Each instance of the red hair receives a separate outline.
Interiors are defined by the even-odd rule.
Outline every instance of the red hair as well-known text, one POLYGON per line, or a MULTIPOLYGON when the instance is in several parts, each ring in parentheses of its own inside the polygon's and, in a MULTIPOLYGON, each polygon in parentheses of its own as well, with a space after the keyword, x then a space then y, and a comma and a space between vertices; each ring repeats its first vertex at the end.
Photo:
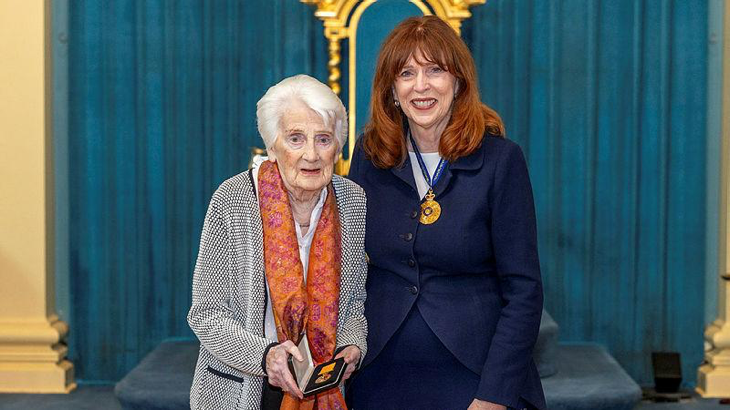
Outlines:
POLYGON ((404 125, 405 116, 400 108, 396 106, 392 91, 397 75, 418 49, 426 59, 455 76, 458 84, 458 91, 453 101, 451 117, 440 139, 439 150, 441 156, 452 162, 473 152, 480 147, 485 130, 494 135, 504 136, 504 126, 498 114, 482 102, 479 95, 477 76, 474 61, 465 43, 447 23, 435 16, 410 17, 400 23, 388 36, 381 47, 375 71, 371 100, 371 118, 364 131, 363 150, 378 168, 390 168, 401 165, 407 156, 404 125))

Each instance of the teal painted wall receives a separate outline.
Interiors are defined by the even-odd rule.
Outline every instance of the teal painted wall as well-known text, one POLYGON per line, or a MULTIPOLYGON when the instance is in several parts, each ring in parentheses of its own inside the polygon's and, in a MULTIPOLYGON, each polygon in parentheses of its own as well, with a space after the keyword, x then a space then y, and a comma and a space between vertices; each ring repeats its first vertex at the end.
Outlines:
MULTIPOLYGON (((705 299, 707 178, 708 7, 705 1, 491 0, 476 9, 462 31, 479 67, 483 98, 503 115, 510 137, 522 145, 528 158, 535 190, 547 307, 561 326, 562 341, 595 341, 605 344, 636 380, 650 384, 649 351, 663 349, 682 351, 685 380, 692 382, 701 357, 705 299)), ((211 193, 221 181, 247 167, 251 146, 260 145, 255 126, 255 103, 268 87, 285 76, 304 72, 326 81, 327 46, 312 8, 295 0, 252 1, 98 2, 77 0, 68 11, 67 46, 54 36, 54 50, 68 47, 67 89, 57 89, 57 107, 67 107, 67 125, 57 121, 56 128, 67 131, 67 152, 58 150, 68 169, 55 171, 67 181, 67 206, 56 215, 67 223, 67 241, 57 247, 67 260, 68 299, 66 316, 72 325, 69 343, 78 378, 92 383, 118 380, 164 337, 193 337, 184 319, 190 302, 190 284, 204 213, 211 193)))
POLYGON ((482 95, 504 118, 508 135, 525 149, 534 188, 538 219, 539 241, 547 308, 561 327, 561 341, 595 341, 604 344, 634 379, 643 384, 653 384, 649 352, 667 349, 681 352, 684 382, 693 384, 702 358, 706 300, 705 277, 706 246, 707 156, 708 3, 704 0, 647 1, 519 0, 489 2, 475 11, 463 30, 479 68, 482 95))

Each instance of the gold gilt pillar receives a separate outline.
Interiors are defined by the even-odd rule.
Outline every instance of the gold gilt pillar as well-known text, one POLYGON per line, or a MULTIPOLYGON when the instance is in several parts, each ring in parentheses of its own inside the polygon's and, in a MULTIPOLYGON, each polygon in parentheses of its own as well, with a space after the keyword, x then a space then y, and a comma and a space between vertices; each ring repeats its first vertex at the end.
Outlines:
MULTIPOLYGON (((342 158, 337 162, 336 172, 341 175, 346 175, 349 170, 349 159, 353 151, 356 137, 355 101, 356 71, 355 40, 359 18, 365 10, 378 0, 299 0, 304 3, 316 6, 315 16, 323 21, 324 29, 324 34, 328 42, 329 55, 328 66, 329 71, 328 84, 336 94, 341 95, 341 86, 340 82, 342 75, 340 67, 341 59, 341 41, 350 40, 349 49, 349 99, 346 103, 349 115, 348 152, 347 159, 342 158)), ((451 25, 456 31, 460 33, 461 21, 471 16, 469 9, 473 5, 484 4, 487 0, 408 0, 422 11, 424 15, 436 15, 451 25)))
POLYGON ((53 227, 53 174, 51 140, 50 42, 47 36, 50 32, 50 2, 41 0, 1 0, 0 5, 0 141, 0 392, 64 393, 74 388, 72 364, 65 359, 67 349, 62 341, 69 327, 54 314, 53 227))
POLYGON ((726 0, 724 4, 722 66, 722 102, 721 115, 722 119, 721 132, 721 159, 720 192, 719 239, 720 259, 718 265, 718 284, 719 290, 717 319, 705 329, 704 337, 708 348, 705 353, 705 362, 698 368, 697 392, 706 397, 730 397, 730 247, 730 230, 728 224, 730 213, 730 203, 727 196, 730 191, 730 12, 730 0, 726 0))

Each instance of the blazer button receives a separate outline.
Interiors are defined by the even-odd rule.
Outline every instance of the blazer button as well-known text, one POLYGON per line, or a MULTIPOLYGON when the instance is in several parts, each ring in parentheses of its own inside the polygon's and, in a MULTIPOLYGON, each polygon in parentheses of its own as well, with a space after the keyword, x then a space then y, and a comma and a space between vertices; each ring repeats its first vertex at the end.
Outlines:
POLYGON ((419 213, 417 210, 415 210, 411 212, 410 216, 412 219, 416 219, 418 217, 419 213))
POLYGON ((417 266, 416 265, 416 263, 413 259, 409 259, 407 263, 408 263, 408 266, 413 267, 417 266))
POLYGON ((414 295, 418 294, 418 287, 416 286, 411 286, 410 288, 410 292, 414 295))
POLYGON ((403 237, 405 241, 411 241, 413 238, 413 234, 409 232, 410 233, 406 233, 403 237))

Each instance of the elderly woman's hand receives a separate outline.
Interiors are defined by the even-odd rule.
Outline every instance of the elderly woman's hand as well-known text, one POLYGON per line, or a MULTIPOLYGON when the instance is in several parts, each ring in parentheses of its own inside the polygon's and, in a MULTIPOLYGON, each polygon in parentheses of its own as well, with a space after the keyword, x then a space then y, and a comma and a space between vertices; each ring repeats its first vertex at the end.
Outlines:
POLYGON ((271 385, 279 387, 285 392, 302 399, 303 395, 292 375, 288 367, 288 355, 294 356, 294 359, 300 361, 304 360, 297 348, 291 340, 288 340, 270 349, 266 357, 266 372, 271 385))
POLYGON ((335 358, 335 359, 343 357, 347 366, 342 381, 347 380, 351 376, 355 369, 360 359, 361 355, 360 349, 353 345, 349 345, 342 350, 335 358))

